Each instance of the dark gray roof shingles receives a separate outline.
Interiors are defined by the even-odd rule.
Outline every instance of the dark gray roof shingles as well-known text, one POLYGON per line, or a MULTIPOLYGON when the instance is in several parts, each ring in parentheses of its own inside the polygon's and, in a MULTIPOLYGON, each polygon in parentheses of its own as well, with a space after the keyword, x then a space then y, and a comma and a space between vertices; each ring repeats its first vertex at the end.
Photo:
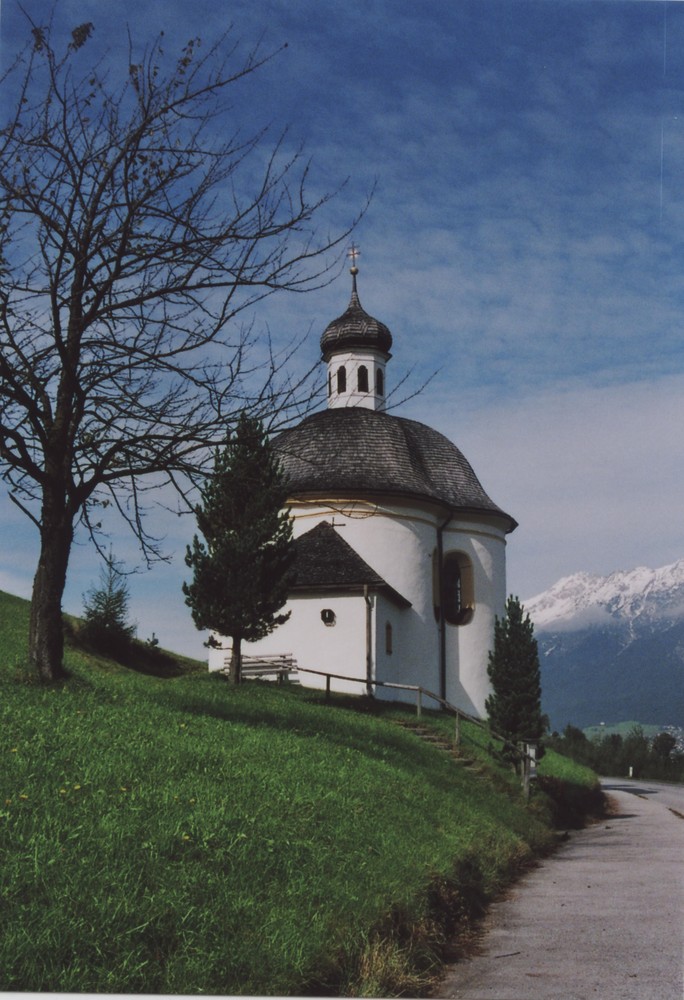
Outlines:
POLYGON ((324 359, 328 359, 332 353, 348 349, 370 347, 381 351, 388 356, 392 345, 392 335, 386 325, 365 312, 360 303, 354 282, 352 296, 347 310, 328 325, 321 338, 321 348, 324 359))
POLYGON ((436 501, 455 511, 480 511, 500 515, 509 522, 509 530, 513 530, 517 523, 488 497, 467 460, 456 446, 440 433, 419 422, 360 407, 344 407, 318 412, 306 418, 294 428, 282 432, 272 441, 279 455, 292 498, 302 494, 337 494, 346 492, 353 495, 378 492, 436 501))
POLYGON ((294 579, 291 590, 341 589, 359 589, 366 585, 376 590, 384 590, 398 603, 405 605, 410 603, 393 589, 339 534, 329 522, 323 521, 295 540, 294 579))

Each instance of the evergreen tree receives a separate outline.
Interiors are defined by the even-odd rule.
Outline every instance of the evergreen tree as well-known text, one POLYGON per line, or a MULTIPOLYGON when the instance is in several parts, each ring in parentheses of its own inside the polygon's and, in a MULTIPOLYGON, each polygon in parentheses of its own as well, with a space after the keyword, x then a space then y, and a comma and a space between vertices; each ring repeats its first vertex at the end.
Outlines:
MULTIPOLYGON (((241 681, 242 641, 257 641, 288 620, 289 614, 277 614, 286 601, 294 553, 289 512, 283 509, 287 496, 280 467, 260 421, 243 413, 224 449, 216 453, 213 473, 202 492, 202 503, 195 508, 198 529, 205 541, 195 536, 186 554, 186 563, 194 572, 193 583, 182 585, 196 628, 209 630, 232 639, 231 680, 238 685, 241 681)), ((212 637, 208 645, 219 645, 212 637)))
POLYGON ((85 624, 82 632, 87 641, 98 647, 106 647, 109 651, 118 652, 129 643, 135 632, 135 626, 128 622, 129 589, 122 570, 122 564, 114 558, 111 551, 105 565, 101 570, 99 586, 94 586, 83 596, 85 624))
POLYGON ((676 747, 677 741, 675 737, 670 733, 664 731, 659 733, 653 738, 651 747, 654 757, 661 760, 668 761, 676 747))
POLYGON ((533 625, 528 614, 523 615, 523 609, 517 597, 510 596, 506 602, 506 617, 496 620, 493 650, 489 654, 488 673, 493 690, 485 705, 492 730, 515 742, 540 740, 544 731, 544 725, 541 711, 541 695, 540 672, 537 643, 533 633, 533 625))

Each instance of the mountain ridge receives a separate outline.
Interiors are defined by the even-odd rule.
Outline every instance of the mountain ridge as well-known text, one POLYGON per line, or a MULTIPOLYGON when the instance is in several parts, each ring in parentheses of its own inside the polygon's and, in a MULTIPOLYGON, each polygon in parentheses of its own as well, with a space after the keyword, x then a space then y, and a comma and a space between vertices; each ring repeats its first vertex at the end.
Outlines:
POLYGON ((522 603, 534 624, 539 647, 542 684, 542 706, 555 729, 570 723, 582 727, 602 722, 615 723, 631 718, 661 726, 684 726, 684 558, 657 569, 642 566, 629 570, 618 570, 603 576, 582 571, 559 579, 551 588, 522 603))
POLYGON ((551 588, 522 603, 539 630, 562 626, 569 627, 576 621, 582 626, 592 623, 592 615, 596 624, 607 623, 608 619, 628 620, 637 617, 653 620, 663 619, 674 621, 684 618, 684 558, 654 570, 643 565, 630 570, 617 570, 605 576, 581 571, 558 580, 551 588))

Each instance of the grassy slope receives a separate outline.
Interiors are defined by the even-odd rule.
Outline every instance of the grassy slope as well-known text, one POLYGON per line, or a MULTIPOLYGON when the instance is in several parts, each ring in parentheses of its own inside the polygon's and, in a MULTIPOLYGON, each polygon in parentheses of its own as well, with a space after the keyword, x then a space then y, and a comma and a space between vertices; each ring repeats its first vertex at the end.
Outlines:
MULTIPOLYGON (((391 722, 396 709, 380 716, 351 709, 349 700, 326 706, 315 692, 251 683, 237 690, 185 663, 181 675, 165 680, 69 649, 70 683, 53 687, 35 686, 22 677, 28 605, 0 592, 0 990, 250 994, 286 994, 328 990, 381 996, 404 989, 415 996, 436 957, 446 904, 452 922, 494 895, 519 866, 552 843, 548 802, 539 794, 526 809, 514 776, 488 759, 487 741, 477 730, 464 731, 471 753, 487 764, 486 781, 391 722)), ((435 727, 452 728, 448 719, 435 718, 435 727)))

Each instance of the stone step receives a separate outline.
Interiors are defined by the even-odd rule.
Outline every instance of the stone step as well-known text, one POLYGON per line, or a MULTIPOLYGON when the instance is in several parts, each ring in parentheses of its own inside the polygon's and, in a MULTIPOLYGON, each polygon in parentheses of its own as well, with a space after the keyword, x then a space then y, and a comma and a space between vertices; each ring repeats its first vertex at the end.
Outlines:
POLYGON ((471 761, 466 758, 460 758, 458 748, 455 748, 453 742, 443 735, 430 728, 424 726, 419 723, 408 720, 393 720, 398 725, 415 735, 423 741, 440 749, 450 754, 454 760, 460 763, 470 763, 471 761))

